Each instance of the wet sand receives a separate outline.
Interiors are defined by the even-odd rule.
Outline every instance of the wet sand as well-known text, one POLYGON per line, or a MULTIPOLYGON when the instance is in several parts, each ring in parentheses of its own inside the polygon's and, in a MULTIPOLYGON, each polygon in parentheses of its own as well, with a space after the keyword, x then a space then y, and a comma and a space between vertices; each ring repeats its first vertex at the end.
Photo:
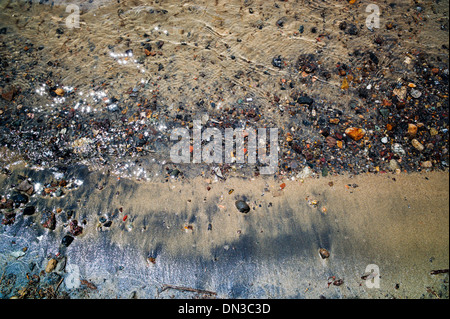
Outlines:
MULTIPOLYGON (((435 298, 448 298, 448 274, 429 275, 432 270, 449 269, 449 232, 448 173, 385 174, 315 178, 283 182, 287 185, 280 191, 281 181, 262 177, 251 180, 235 177, 215 182, 211 178, 199 177, 193 181, 170 180, 166 183, 139 182, 75 168, 64 175, 83 179, 83 185, 60 198, 45 198, 33 194, 31 201, 36 204, 37 212, 34 216, 17 215, 15 225, 3 226, 1 264, 2 272, 19 271, 17 276, 23 281, 29 262, 36 262, 35 272, 45 268, 49 257, 61 252, 67 257, 67 264, 79 266, 80 279, 95 283, 96 291, 82 285, 69 290, 62 285, 59 291, 70 291, 71 298, 178 298, 209 297, 201 294, 168 290, 158 293, 166 284, 216 292, 218 298, 435 298), (67 232, 63 219, 68 210, 75 210, 75 218, 86 221, 82 232, 68 248, 62 247, 61 239, 67 232), (63 209, 57 216, 57 227, 53 232, 38 226, 41 211, 63 209), (380 273, 380 288, 368 288, 362 278, 369 263, 378 265, 380 273), (245 199, 251 208, 248 214, 240 213, 234 205, 237 199, 245 199), (21 250, 25 246, 29 248, 24 256, 17 259, 8 255, 13 251, 21 250), (101 215, 112 221, 111 227, 97 228, 101 215), (330 257, 323 260, 318 253, 320 248, 328 249, 330 257), (343 284, 339 286, 327 283, 343 279, 343 284), (318 201, 316 208, 311 205, 313 200, 318 201), (99 184, 104 185, 102 190, 95 188, 99 184)), ((16 170, 33 179, 43 178, 48 171, 16 170)), ((6 189, 16 175, 1 176, 1 189, 6 189)))

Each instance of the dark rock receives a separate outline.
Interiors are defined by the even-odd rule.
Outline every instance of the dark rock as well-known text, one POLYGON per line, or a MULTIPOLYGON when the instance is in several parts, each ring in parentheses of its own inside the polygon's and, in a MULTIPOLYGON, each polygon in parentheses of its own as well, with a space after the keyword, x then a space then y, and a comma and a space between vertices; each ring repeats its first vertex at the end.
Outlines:
POLYGON ((25 215, 29 216, 34 214, 35 212, 35 207, 33 206, 29 206, 25 207, 23 211, 23 215, 25 215))
POLYGON ((14 203, 15 206, 18 207, 22 204, 26 204, 29 201, 28 196, 27 196, 23 194, 16 194, 11 197, 11 199, 14 203))
POLYGON ((350 24, 349 27, 348 32, 347 30, 348 34, 353 35, 357 35, 359 31, 356 25, 352 24, 350 24))
POLYGON ((17 191, 23 192, 31 196, 32 195, 34 191, 34 187, 33 186, 28 180, 25 180, 21 182, 16 188, 17 191))
POLYGON ((236 208, 242 213, 248 213, 250 210, 250 208, 246 202, 242 200, 239 200, 235 202, 236 208))
POLYGON ((104 223, 103 226, 108 227, 110 227, 112 225, 112 221, 108 221, 104 223))
POLYGON ((42 221, 41 223, 44 228, 49 228, 47 229, 54 230, 56 227, 56 217, 54 213, 52 212, 45 212, 43 215, 42 221))
POLYGON ((345 31, 347 27, 347 22, 345 21, 341 22, 339 25, 339 29, 343 31, 345 31))
POLYGON ((77 236, 81 234, 83 230, 84 229, 80 226, 78 226, 78 221, 76 220, 72 220, 69 224, 70 228, 70 232, 73 236, 77 236))
POLYGON ((302 96, 297 99, 297 103, 300 104, 306 104, 310 106, 311 105, 315 102, 314 101, 312 98, 306 96, 302 96))
POLYGON ((274 57, 272 60, 272 65, 276 67, 281 69, 282 67, 283 69, 283 61, 281 57, 282 56, 277 56, 279 57, 274 57))
POLYGON ((13 208, 14 204, 13 200, 9 199, 7 199, 5 203, 0 202, 0 209, 9 209, 13 208))
POLYGON ((67 235, 65 236, 64 236, 62 240, 62 244, 67 247, 73 242, 74 238, 72 236, 68 235, 67 235))
POLYGON ((375 64, 378 64, 379 63, 379 59, 378 58, 373 52, 369 52, 369 57, 371 61, 375 64))

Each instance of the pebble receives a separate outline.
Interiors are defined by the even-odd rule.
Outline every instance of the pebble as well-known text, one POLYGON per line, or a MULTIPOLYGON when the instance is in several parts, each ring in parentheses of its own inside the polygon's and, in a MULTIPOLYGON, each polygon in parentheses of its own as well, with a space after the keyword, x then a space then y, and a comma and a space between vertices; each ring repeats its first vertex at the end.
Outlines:
POLYGON ((408 134, 412 136, 415 136, 418 130, 418 129, 417 125, 413 124, 409 123, 411 124, 408 124, 408 134))
POLYGON ((311 98, 307 96, 302 96, 297 99, 297 103, 300 104, 306 104, 310 106, 314 103, 314 100, 311 98))
POLYGON ((391 147, 392 151, 396 154, 401 155, 406 155, 406 153, 401 144, 397 143, 394 143, 391 147))
POLYGON ((389 163, 389 168, 393 171, 395 172, 396 170, 400 168, 400 167, 398 163, 395 159, 391 159, 389 163))
POLYGON ((54 230, 56 227, 56 218, 54 213, 52 212, 44 212, 43 216, 42 217, 42 221, 41 223, 44 228, 49 228, 47 229, 54 230))
POLYGON ((424 161, 426 162, 422 162, 421 165, 422 168, 432 168, 433 166, 432 162, 430 161, 424 161))
POLYGON ((67 247, 73 242, 74 238, 72 236, 68 235, 67 235, 63 237, 62 241, 62 245, 66 246, 67 247))
POLYGON ((430 135, 433 136, 439 135, 438 134, 438 132, 435 128, 431 128, 430 131, 430 135))
POLYGON ((29 200, 27 196, 23 194, 16 194, 11 197, 11 199, 17 207, 21 205, 21 204, 25 204, 28 203, 29 200))
POLYGON ((388 143, 388 138, 387 137, 383 137, 382 139, 381 137, 381 142, 384 144, 388 143))
POLYGON ((46 269, 45 268, 46 273, 50 273, 51 272, 55 269, 58 262, 56 259, 53 258, 49 260, 47 264, 46 269))
POLYGON ((358 141, 363 138, 366 132, 365 130, 361 128, 351 127, 345 130, 345 134, 355 141, 358 141))
POLYGON ((416 139, 413 139, 411 142, 411 143, 417 150, 422 151, 426 148, 416 139))
POLYGON ((23 215, 25 215, 29 216, 34 214, 36 209, 35 208, 34 206, 29 206, 25 207, 23 211, 23 215))
POLYGON ((242 200, 239 200, 235 202, 235 204, 236 208, 240 211, 239 212, 247 214, 250 210, 250 208, 249 206, 246 202, 242 200))
POLYGON ((421 97, 420 96, 423 94, 418 90, 414 89, 412 89, 410 94, 411 94, 412 97, 417 99, 421 97))
POLYGON ((322 259, 324 259, 329 258, 330 254, 328 250, 323 248, 320 248, 319 251, 319 253, 322 259))

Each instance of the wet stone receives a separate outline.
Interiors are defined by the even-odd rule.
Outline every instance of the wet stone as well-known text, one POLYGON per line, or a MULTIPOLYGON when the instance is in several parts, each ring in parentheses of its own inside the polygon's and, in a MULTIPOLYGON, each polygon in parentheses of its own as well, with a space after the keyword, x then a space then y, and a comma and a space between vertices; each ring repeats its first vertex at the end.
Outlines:
POLYGON ((282 56, 277 56, 279 57, 274 57, 272 60, 272 64, 273 66, 281 69, 282 67, 283 69, 283 61, 281 57, 282 56))
POLYGON ((34 214, 36 210, 34 206, 28 206, 24 208, 23 213, 25 215, 29 216, 34 214))
POLYGON ((58 262, 56 259, 53 258, 49 260, 45 269, 45 272, 48 273, 52 272, 55 269, 58 262))
POLYGON ((323 248, 322 247, 319 251, 319 253, 322 259, 324 259, 329 258, 330 254, 328 250, 323 248))
POLYGON ((19 206, 22 204, 25 204, 29 202, 28 196, 27 196, 23 194, 15 194, 17 195, 13 195, 11 198, 17 208, 19 206))
POLYGON ((240 211, 239 212, 247 214, 250 210, 250 208, 249 206, 246 202, 242 200, 239 200, 235 202, 235 204, 236 208, 240 211))
POLYGON ((49 228, 47 229, 54 230, 56 227, 56 217, 54 213, 52 212, 44 212, 41 223, 44 228, 49 228))
POLYGON ((61 244, 67 247, 73 242, 74 238, 72 236, 68 235, 67 235, 65 236, 64 236, 61 243, 63 243, 61 244))
POLYGON ((306 104, 310 106, 314 103, 314 100, 311 98, 306 96, 302 96, 297 99, 297 103, 300 104, 306 104))

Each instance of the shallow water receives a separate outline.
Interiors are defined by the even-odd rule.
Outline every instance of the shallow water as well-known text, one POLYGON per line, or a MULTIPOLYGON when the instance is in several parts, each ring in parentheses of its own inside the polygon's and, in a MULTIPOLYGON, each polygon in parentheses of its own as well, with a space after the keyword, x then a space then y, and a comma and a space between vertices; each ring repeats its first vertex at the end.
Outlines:
MULTIPOLYGON (((356 173, 388 169, 390 159, 399 157, 390 147, 399 142, 410 156, 403 156, 402 170, 417 171, 423 161, 434 160, 435 169, 448 169, 448 1, 412 4, 409 0, 380 5, 380 27, 369 30, 365 23, 369 14, 365 10, 371 1, 359 1, 354 5, 333 1, 320 2, 224 1, 160 1, 80 2, 79 28, 67 28, 66 3, 59 1, 50 6, 24 1, 2 1, 1 23, 6 29, 2 35, 3 93, 11 86, 18 89, 12 105, 2 99, 3 143, 36 164, 45 166, 82 161, 96 169, 106 166, 116 174, 151 179, 162 174, 156 167, 170 162, 170 131, 180 127, 192 128, 193 120, 202 120, 203 127, 231 128, 279 128, 279 174, 293 175, 307 165, 318 173, 325 168, 334 173, 350 171, 356 173), (350 126, 362 127, 367 133, 362 145, 344 138, 342 148, 326 147, 323 130, 342 134, 350 126), (410 121, 424 125, 419 127, 420 142, 427 147, 420 155, 404 137, 410 121), (407 89, 406 107, 395 99, 394 89, 399 85, 407 89), (313 98, 314 104, 309 106, 294 103, 301 94, 313 98), (410 82, 421 92, 421 97, 414 99, 410 82), (383 107, 392 115, 388 119, 380 115, 383 107), (345 77, 349 83, 349 89, 341 89, 345 77), (59 96, 54 93, 56 88, 63 88, 64 94, 59 96), (437 68, 438 74, 430 77, 431 68, 437 68), (388 144, 380 143, 382 136, 388 137, 388 144), (278 56, 281 60, 280 69, 274 61, 278 56), (430 135, 431 128, 437 129, 438 135, 430 135), (327 123, 337 118, 339 125, 327 123), (391 131, 384 129, 388 124, 395 128, 391 131), (343 70, 348 74, 344 77, 338 74, 343 70)), ((190 165, 185 174, 198 175, 200 165, 190 165)), ((246 174, 252 174, 252 169, 246 165, 232 165, 246 174)), ((203 170, 212 168, 204 164, 203 170)))

